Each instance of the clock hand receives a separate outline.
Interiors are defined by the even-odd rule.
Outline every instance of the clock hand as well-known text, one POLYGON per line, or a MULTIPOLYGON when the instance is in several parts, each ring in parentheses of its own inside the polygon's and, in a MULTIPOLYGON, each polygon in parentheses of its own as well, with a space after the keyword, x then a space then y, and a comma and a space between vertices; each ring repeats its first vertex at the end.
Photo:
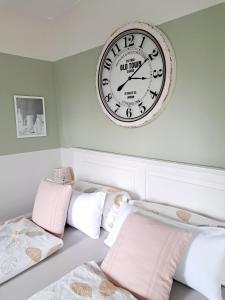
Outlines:
POLYGON ((141 79, 142 80, 149 79, 151 78, 143 77, 134 77, 130 78, 133 80, 134 79, 141 79))
POLYGON ((144 64, 148 61, 150 57, 147 57, 144 61, 137 69, 130 77, 130 79, 135 75, 144 64))
POLYGON ((130 77, 128 77, 127 81, 126 81, 121 85, 118 87, 117 91, 121 91, 122 89, 130 79, 130 77))
POLYGON ((149 57, 147 57, 144 61, 137 69, 132 75, 128 77, 128 78, 123 84, 118 87, 117 91, 121 91, 124 86, 125 86, 127 82, 131 80, 132 78, 139 70, 149 59, 149 57))

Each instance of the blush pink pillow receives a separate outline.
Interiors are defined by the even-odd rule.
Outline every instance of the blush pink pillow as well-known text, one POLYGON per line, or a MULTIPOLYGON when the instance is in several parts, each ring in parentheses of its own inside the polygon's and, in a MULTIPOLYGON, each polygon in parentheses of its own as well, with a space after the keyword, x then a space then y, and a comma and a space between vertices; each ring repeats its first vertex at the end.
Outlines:
POLYGON ((43 180, 42 180, 40 184, 36 196, 32 216, 32 220, 38 225, 50 232, 58 236, 62 236, 64 234, 64 230, 67 214, 68 207, 72 191, 72 187, 69 185, 63 185, 43 180))
POLYGON ((135 295, 138 299, 159 300, 168 300, 172 286, 173 278, 177 264, 191 236, 189 232, 159 223, 145 216, 136 213, 132 213, 126 219, 122 227, 115 243, 108 253, 101 266, 102 269, 111 280, 116 284, 128 290, 135 295))

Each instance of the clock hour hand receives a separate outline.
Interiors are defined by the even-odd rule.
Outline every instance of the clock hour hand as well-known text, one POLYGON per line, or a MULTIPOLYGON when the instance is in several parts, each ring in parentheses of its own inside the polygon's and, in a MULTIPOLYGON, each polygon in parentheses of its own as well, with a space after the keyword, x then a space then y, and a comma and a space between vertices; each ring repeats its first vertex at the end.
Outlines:
POLYGON ((133 80, 134 79, 139 79, 144 80, 149 79, 151 78, 145 77, 134 77, 130 78, 133 80))
POLYGON ((132 79, 133 79, 133 77, 139 70, 149 59, 149 57, 147 57, 144 61, 137 69, 133 74, 129 77, 128 78, 123 84, 118 87, 117 91, 121 91, 126 84, 126 83, 132 79))
POLYGON ((121 91, 122 89, 130 79, 130 77, 128 77, 127 81, 126 81, 121 85, 118 87, 117 91, 121 91))

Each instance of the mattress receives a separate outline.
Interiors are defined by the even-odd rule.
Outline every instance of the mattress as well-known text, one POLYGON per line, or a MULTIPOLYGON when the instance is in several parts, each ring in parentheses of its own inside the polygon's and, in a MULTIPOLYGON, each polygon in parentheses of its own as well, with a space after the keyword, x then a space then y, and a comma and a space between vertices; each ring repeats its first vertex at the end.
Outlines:
MULTIPOLYGON (((85 262, 95 260, 98 264, 102 261, 108 251, 108 247, 103 242, 108 233, 103 230, 101 232, 100 239, 95 240, 88 237, 79 231, 68 226, 66 229, 64 239, 64 247, 50 257, 26 271, 0 286, 0 300, 26 300, 34 294, 60 278, 72 270, 79 265, 85 262)), ((185 286, 174 281, 172 290, 170 300, 205 300, 207 299, 193 290, 185 286)), ((223 287, 223 299, 225 299, 225 290, 223 287)))

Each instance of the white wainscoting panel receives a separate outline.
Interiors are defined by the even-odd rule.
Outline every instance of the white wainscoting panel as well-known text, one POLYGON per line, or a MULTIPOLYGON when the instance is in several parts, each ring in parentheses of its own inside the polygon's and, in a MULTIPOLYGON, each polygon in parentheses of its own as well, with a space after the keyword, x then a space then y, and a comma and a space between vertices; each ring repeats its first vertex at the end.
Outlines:
POLYGON ((23 214, 31 212, 33 205, 36 191, 41 179, 50 175, 53 169, 61 165, 60 156, 60 149, 52 149, 50 150, 39 151, 17 154, 0 156, 0 164, 1 168, 0 177, 0 220, 3 220, 23 214))
POLYGON ((207 215, 225 220, 225 171, 211 168, 199 167, 181 164, 163 162, 157 165, 152 165, 152 163, 147 164, 146 169, 146 199, 158 202, 176 205, 176 206, 189 209, 207 215))
POLYGON ((118 155, 96 151, 85 150, 81 149, 72 148, 70 149, 62 149, 62 161, 64 165, 71 165, 74 169, 75 175, 77 180, 84 180, 97 183, 100 183, 125 189, 132 192, 133 197, 138 198, 142 198, 145 196, 144 192, 145 182, 142 181, 144 172, 143 164, 138 160, 134 164, 134 159, 130 157, 118 155))
POLYGON ((61 151, 62 164, 73 166, 76 175, 76 179, 89 181, 119 187, 130 191, 135 198, 174 205, 194 211, 202 213, 206 215, 225 220, 225 170, 181 164, 127 156, 76 148, 64 149, 64 147, 61 151))

